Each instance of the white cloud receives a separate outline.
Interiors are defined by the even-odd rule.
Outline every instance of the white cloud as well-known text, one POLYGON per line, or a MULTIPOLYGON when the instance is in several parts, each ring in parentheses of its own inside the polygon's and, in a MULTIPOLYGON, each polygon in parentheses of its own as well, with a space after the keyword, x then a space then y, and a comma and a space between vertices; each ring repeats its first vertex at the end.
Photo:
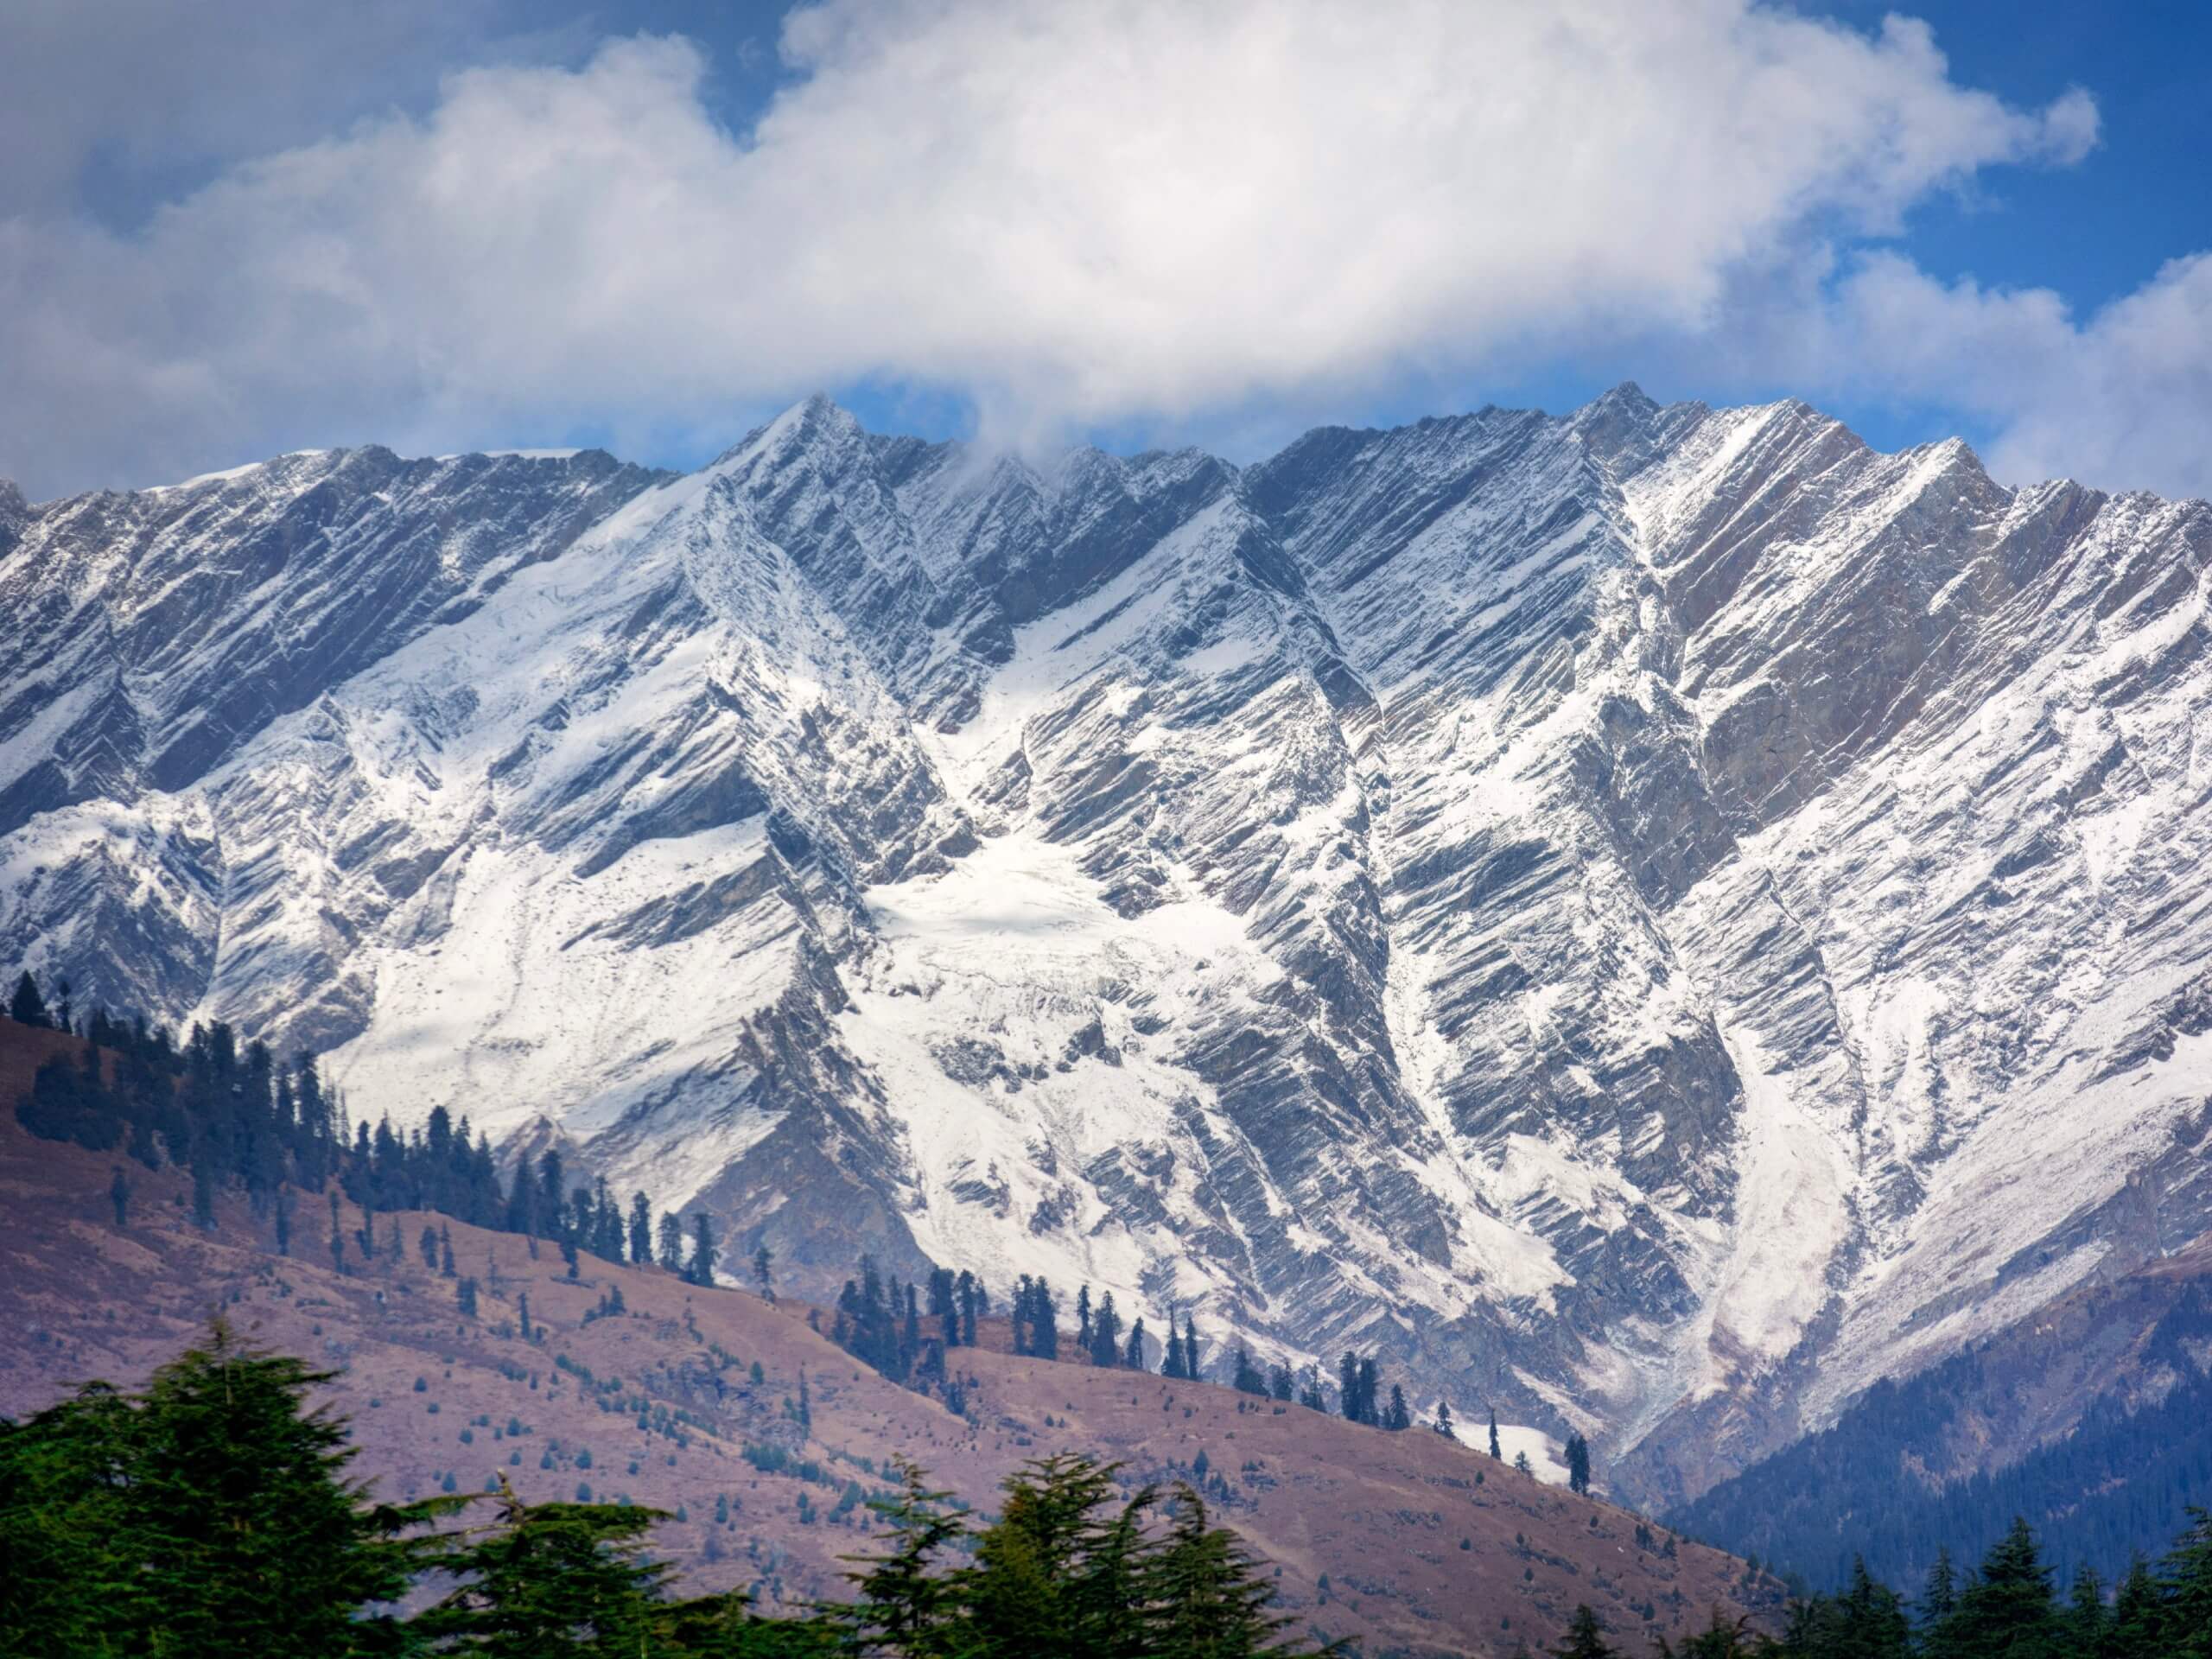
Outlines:
POLYGON ((0 73, 0 214, 55 211, 75 197, 89 169, 103 173, 104 192, 128 210, 144 191, 280 145, 310 140, 364 112, 435 90, 442 67, 482 41, 497 0, 379 0, 373 5, 331 5, 325 0, 223 0, 219 11, 195 0, 8 0, 0 73))
POLYGON ((1334 0, 1117 0, 1042 8, 1007 0, 834 0, 791 19, 784 44, 796 78, 745 136, 718 127, 701 99, 702 58, 680 40, 614 41, 578 70, 511 66, 458 73, 423 118, 391 116, 326 141, 238 165, 130 237, 29 216, 0 223, 0 464, 35 491, 168 476, 302 443, 375 438, 429 448, 550 435, 576 423, 728 428, 734 410, 873 376, 957 390, 1010 436, 1371 391, 1409 373, 1462 373, 1554 343, 1713 330, 1741 269, 1791 249, 1888 232, 1915 200, 1993 163, 2075 160, 2095 139, 2094 106, 2079 92, 2028 112, 1954 83, 1924 27, 1893 18, 1872 36, 1730 0, 1332 3, 1334 0))
POLYGON ((1830 377, 1975 412, 1995 424, 1999 434, 1986 459, 1994 475, 2018 484, 2069 474, 2112 488, 2152 488, 2173 494, 2212 494, 2212 252, 2170 262, 2141 288, 2076 323, 2061 298, 2048 289, 1985 289, 1970 282, 1943 285, 1894 254, 1867 258, 1839 288, 1832 325, 1856 365, 1830 377))

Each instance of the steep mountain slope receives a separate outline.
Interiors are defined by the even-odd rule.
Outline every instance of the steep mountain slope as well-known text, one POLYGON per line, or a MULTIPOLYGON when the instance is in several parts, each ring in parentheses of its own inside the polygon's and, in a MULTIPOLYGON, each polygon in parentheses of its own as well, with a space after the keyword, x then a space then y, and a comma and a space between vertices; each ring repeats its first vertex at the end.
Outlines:
POLYGON ((1789 1565, 1823 1588, 1847 1585, 1859 1557, 1878 1578, 1903 1586, 1923 1583, 1941 1548, 1964 1561, 1980 1560, 2019 1516, 2029 1519, 2063 1581, 2082 1562, 2117 1583, 2146 1541, 2177 1535, 2212 1485, 2212 1235, 2121 1279, 2078 1287, 2033 1318, 1904 1382, 1877 1383, 1826 1427, 1706 1492, 1670 1518, 1696 1535, 1789 1565))
POLYGON ((446 1222, 458 1270, 480 1282, 476 1317, 458 1309, 455 1287, 416 1254, 427 1215, 379 1217, 400 1248, 332 1270, 321 1199, 296 1194, 293 1255, 276 1255, 269 1222, 226 1200, 208 1234, 188 1222, 188 1177, 129 1166, 135 1186, 125 1227, 113 1224, 107 1158, 24 1135, 11 1108, 34 1060, 72 1039, 0 1022, 0 1414, 35 1411, 92 1376, 129 1387, 200 1334, 212 1307, 251 1338, 338 1371, 327 1399, 350 1418, 364 1472, 391 1496, 478 1491, 501 1475, 530 1501, 623 1497, 670 1512, 653 1541, 698 1586, 752 1586, 771 1605, 842 1595, 844 1556, 873 1551, 880 1535, 849 1491, 884 1493, 894 1456, 921 1462, 934 1482, 987 1515, 996 1512, 999 1484, 1026 1459, 1075 1449, 1122 1462, 1128 1485, 1216 1476, 1215 1511, 1281 1569, 1276 1593, 1300 1629, 1358 1637, 1368 1653, 1502 1656, 1556 1641, 1575 1605, 1586 1601, 1637 1651, 1702 1625, 1716 1605, 1771 1617, 1782 1591, 1722 1553, 1647 1531, 1626 1511, 1548 1486, 1422 1428, 1396 1435, 1207 1386, 1007 1354, 1003 1325, 985 1324, 985 1347, 953 1350, 966 1385, 964 1417, 863 1369, 810 1326, 807 1308, 584 1257, 573 1283, 551 1245, 532 1261, 519 1238, 446 1222), (517 1314, 524 1296, 537 1340, 523 1339, 517 1314), (625 1312, 597 1312, 619 1290, 625 1312), (803 1387, 811 1424, 795 1421, 803 1387))
POLYGON ((431 582, 422 531, 372 545, 302 519, 245 618, 346 610, 328 595, 423 594, 389 623, 379 599, 308 677, 285 628, 159 624, 175 573, 232 568, 296 494, 297 456, 211 484, 230 516, 180 519, 144 573, 86 527, 163 514, 172 492, 0 509, 0 591, 38 596, 2 648, 23 667, 0 730, 21 805, 0 846, 0 946, 97 999, 325 1048, 356 1109, 411 1118, 445 1103, 521 1146, 562 1136, 586 1165, 771 1243, 820 1289, 859 1251, 1108 1286, 1154 1317, 1189 1306, 1294 1360, 1371 1347, 1467 1412, 1592 1433, 1620 1488, 1669 1500, 1704 1489, 1853 1397, 2212 1225, 2201 1139, 2211 1111, 2212 676, 2205 655, 2212 509, 2056 485, 2007 492, 1958 443, 1884 456, 1804 405, 1662 408, 1625 386, 1566 420, 1498 410, 1384 432, 1319 431, 1247 470, 1192 453, 1030 461, 870 434, 822 399, 796 407, 691 478, 653 478, 582 457, 489 494, 474 480, 524 462, 375 462, 414 481, 395 499, 467 552, 431 582), (118 683, 144 729, 128 769, 86 762, 118 683), (152 617, 124 649, 76 613, 152 617))

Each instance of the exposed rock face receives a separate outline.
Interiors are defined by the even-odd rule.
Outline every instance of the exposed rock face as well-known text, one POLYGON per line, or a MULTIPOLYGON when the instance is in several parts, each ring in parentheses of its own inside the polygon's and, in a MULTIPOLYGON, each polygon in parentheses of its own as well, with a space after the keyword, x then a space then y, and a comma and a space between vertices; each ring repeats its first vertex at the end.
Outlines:
POLYGON ((1175 1304, 1294 1357, 1374 1345, 1459 1410, 1593 1431, 1620 1485, 1663 1497, 1701 1488, 1853 1395, 2212 1224, 2200 1145, 2212 1094, 2212 669, 2206 658, 2212 508, 2053 485, 2009 493, 1956 443, 1883 456, 1806 406, 1660 408, 1625 386, 1567 420, 1494 410, 1386 432, 1319 431, 1247 470, 1199 454, 1071 455, 1050 468, 868 433, 820 399, 791 410, 695 475, 671 480, 593 456, 403 461, 378 449, 292 458, 175 490, 1 508, 0 952, 73 977, 79 995, 326 1049, 356 1109, 413 1117, 442 1102, 500 1135, 548 1119, 620 1185, 708 1209, 819 1281, 865 1250, 1107 1287, 1160 1319, 1175 1304))

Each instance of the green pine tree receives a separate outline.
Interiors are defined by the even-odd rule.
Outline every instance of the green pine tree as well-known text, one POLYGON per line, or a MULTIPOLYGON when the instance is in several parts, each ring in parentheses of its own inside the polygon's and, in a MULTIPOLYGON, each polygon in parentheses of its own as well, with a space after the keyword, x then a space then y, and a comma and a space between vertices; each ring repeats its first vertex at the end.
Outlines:
POLYGON ((1577 1606, 1569 1624, 1566 1644, 1549 1650, 1556 1659, 1619 1659, 1619 1650, 1605 1642, 1601 1626, 1592 1609, 1586 1603, 1577 1606))
POLYGON ((94 1659, 122 1654, 153 1621, 124 1528, 127 1481, 137 1442, 135 1414, 123 1395, 94 1382, 68 1400, 17 1424, 0 1418, 0 1651, 28 1655, 81 1655, 94 1659))
POLYGON ((696 1286, 709 1287, 714 1285, 718 1249, 710 1220, 703 1211, 695 1216, 691 1253, 684 1271, 684 1277, 696 1286))
POLYGON ((1942 1652, 1956 1659, 2067 1659, 2049 1570, 2043 1563, 2034 1534, 2024 1518, 2017 1518, 2004 1539, 1993 1547, 1974 1581, 1960 1593, 1955 1609, 1935 1630, 1942 1652))
POLYGON ((157 1371, 134 1419, 121 1529, 153 1620, 137 1651, 194 1655, 195 1659, 302 1659, 390 1651, 395 1638, 390 1613, 365 1614, 368 1605, 397 1601, 437 1548, 435 1539, 402 1537, 461 1501, 444 1498, 397 1507, 372 1503, 365 1484, 345 1477, 354 1453, 343 1425, 305 1400, 336 1375, 242 1345, 219 1320, 207 1341, 157 1371))
POLYGON ((10 1003, 9 1017, 18 1023, 41 1028, 49 1026, 50 1016, 32 974, 26 969, 22 973, 14 988, 10 1003))
POLYGON ((2158 1579, 2160 1602, 2158 1636, 2167 1643, 2164 1651, 2175 1659, 2212 1659, 2212 1511, 2193 1505, 2189 1508, 2190 1522, 2160 1566, 2158 1579))
POLYGON ((1001 1518, 979 1539, 975 1565, 960 1586, 972 1650, 985 1654, 1052 1654, 1068 1659, 1118 1659, 1135 1653, 1140 1619, 1136 1572, 1145 1551, 1140 1521, 1153 1500, 1148 1489, 1109 1516, 1117 1468, 1071 1454, 1058 1454, 1028 1464, 1006 1482, 1001 1518))
POLYGON ((946 1505, 950 1493, 928 1489, 918 1465, 895 1459, 892 1466, 900 1483, 895 1498, 871 1502, 889 1532, 889 1549, 880 1556, 850 1558, 854 1568, 844 1575, 857 1592, 852 1601, 823 1608, 823 1615, 849 1651, 893 1653, 907 1659, 961 1659, 965 1655, 960 1616, 964 1581, 941 1570, 943 1558, 968 1532, 963 1516, 946 1505))
POLYGON ((498 1525, 453 1550, 446 1565, 463 1582, 415 1622, 415 1634, 450 1651, 485 1656, 485 1659, 561 1659, 566 1656, 666 1655, 676 1651, 665 1639, 671 1612, 662 1594, 673 1567, 644 1559, 644 1535, 662 1516, 652 1509, 585 1503, 526 1505, 500 1478, 498 1525))
POLYGON ((2083 1659, 2102 1659, 2110 1633, 2111 1614, 2106 1605, 2103 1581, 2094 1567, 2083 1563, 2077 1570, 2060 1621, 2065 1650, 2083 1659))
POLYGON ((1233 1532, 1211 1525, 1204 1500, 1192 1487, 1179 1484, 1171 1504, 1171 1529, 1144 1562, 1141 1592, 1147 1611, 1140 1652, 1151 1659, 1249 1659, 1303 1652, 1303 1644, 1274 1640, 1290 1621, 1269 1611, 1274 1592, 1233 1532))
POLYGON ((2161 1648, 2164 1608, 2160 1588, 2144 1557, 2137 1553, 2116 1593, 2111 1623, 2111 1659, 2158 1659, 2161 1648))

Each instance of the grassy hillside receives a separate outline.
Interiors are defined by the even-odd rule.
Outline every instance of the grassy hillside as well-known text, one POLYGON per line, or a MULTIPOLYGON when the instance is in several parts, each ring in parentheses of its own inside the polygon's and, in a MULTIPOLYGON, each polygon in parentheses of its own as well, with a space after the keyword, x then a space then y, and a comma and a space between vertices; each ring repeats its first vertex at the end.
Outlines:
MULTIPOLYGON (((1024 1460, 1057 1449, 1092 1451, 1123 1461, 1128 1484, 1202 1475, 1223 1516, 1279 1567, 1281 1604, 1317 1633, 1357 1636, 1368 1653, 1505 1655, 1552 1642, 1577 1603, 1590 1603, 1632 1651, 1704 1623, 1713 1605, 1774 1604, 1780 1589, 1721 1553, 1640 1531, 1636 1516, 1538 1482, 1424 1428, 1393 1434, 1209 1385, 1011 1355, 1002 1323, 953 1355, 966 1382, 966 1417, 880 1377, 813 1329, 815 1309, 584 1257, 572 1283, 556 1249, 419 1213, 378 1217, 379 1255, 364 1263, 349 1237, 360 1216, 345 1205, 347 1272, 331 1268, 327 1198, 294 1192, 291 1255, 276 1254, 271 1224, 226 1193, 211 1233, 190 1224, 188 1179, 123 1162, 133 1186, 127 1224, 118 1227, 108 1191, 115 1158, 30 1137, 15 1122, 11 1102, 0 1114, 0 1413, 35 1410, 85 1377, 135 1384, 221 1311, 251 1338, 339 1370, 331 1403, 351 1417, 365 1466, 393 1496, 479 1491, 503 1473, 527 1499, 621 1497, 678 1514, 658 1541, 703 1588, 753 1583, 772 1604, 837 1594, 842 1556, 869 1548, 868 1493, 888 1484, 887 1461, 909 1457, 980 1511, 993 1511, 998 1484, 1024 1460), (458 1283, 424 1262, 419 1235, 442 1224, 449 1230, 457 1274, 478 1281, 476 1316, 459 1308, 458 1283), (534 1337, 518 1328, 525 1296, 534 1337)), ((74 1039, 0 1022, 0 1090, 24 1088, 38 1059, 74 1039)))

